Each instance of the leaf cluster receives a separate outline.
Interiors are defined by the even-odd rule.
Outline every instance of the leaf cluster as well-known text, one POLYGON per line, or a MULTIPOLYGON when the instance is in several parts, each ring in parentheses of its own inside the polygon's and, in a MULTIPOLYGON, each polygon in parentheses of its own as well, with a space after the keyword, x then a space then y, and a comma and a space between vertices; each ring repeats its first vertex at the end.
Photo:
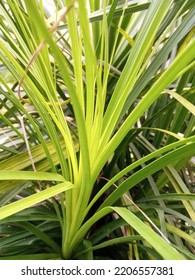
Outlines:
POLYGON ((16 0, 8 0, 0 2, 0 185, 0 259, 188 259, 194 259, 195 245, 195 197, 194 193, 195 177, 194 161, 195 141, 194 51, 195 47, 194 32, 195 5, 193 0, 163 1, 154 0, 148 1, 109 0, 105 1, 80 0, 53 1, 55 13, 51 14, 44 6, 42 1, 16 0))

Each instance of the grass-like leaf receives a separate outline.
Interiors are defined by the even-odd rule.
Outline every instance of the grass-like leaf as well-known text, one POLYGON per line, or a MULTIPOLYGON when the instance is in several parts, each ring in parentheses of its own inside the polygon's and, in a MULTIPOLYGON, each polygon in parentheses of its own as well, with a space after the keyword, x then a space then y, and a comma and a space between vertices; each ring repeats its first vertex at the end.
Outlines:
POLYGON ((0 2, 0 161, 0 246, 0 258, 27 259, 77 258, 90 259, 96 258, 147 259, 176 259, 191 258, 194 251, 193 230, 195 214, 193 189, 195 177, 193 162, 195 144, 194 129, 195 125, 194 110, 194 51, 195 47, 194 32, 194 2, 190 0, 182 1, 148 1, 144 3, 137 1, 99 1, 79 0, 53 1, 56 9, 50 16, 42 1, 16 0, 8 0, 0 2), (116 250, 114 258, 110 253, 116 240, 116 250))

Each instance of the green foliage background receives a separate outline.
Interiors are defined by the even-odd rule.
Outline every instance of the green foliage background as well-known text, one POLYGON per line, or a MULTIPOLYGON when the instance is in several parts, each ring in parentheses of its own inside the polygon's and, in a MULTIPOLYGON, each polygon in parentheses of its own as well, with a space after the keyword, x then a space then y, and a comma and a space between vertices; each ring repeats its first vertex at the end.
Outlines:
POLYGON ((54 1, 57 10, 51 16, 41 1, 5 0, 0 3, 0 143, 0 259, 175 259, 194 259, 195 241, 195 197, 194 193, 195 109, 194 80, 195 52, 194 27, 195 5, 194 0, 108 1, 78 0, 54 1))

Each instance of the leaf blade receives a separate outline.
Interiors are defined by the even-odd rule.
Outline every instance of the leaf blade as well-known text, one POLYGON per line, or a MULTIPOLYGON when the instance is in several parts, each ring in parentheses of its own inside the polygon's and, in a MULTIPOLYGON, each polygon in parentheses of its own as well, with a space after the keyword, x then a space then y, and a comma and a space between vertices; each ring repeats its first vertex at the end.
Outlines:
POLYGON ((59 184, 55 186, 39 192, 23 199, 12 203, 8 205, 1 207, 0 212, 0 220, 5 218, 16 213, 34 205, 52 197, 58 194, 73 188, 75 186, 70 182, 65 181, 65 182, 59 184))

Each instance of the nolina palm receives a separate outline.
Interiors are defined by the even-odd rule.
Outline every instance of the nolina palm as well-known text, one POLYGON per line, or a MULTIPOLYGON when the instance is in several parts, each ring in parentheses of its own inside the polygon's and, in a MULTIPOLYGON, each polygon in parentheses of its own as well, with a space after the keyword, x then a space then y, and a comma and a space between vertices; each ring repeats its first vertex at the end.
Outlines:
POLYGON ((1 191, 0 227, 2 234, 0 241, 1 248, 0 252, 1 258, 10 259, 98 259, 102 258, 125 259, 192 259, 195 241, 193 234, 195 213, 194 196, 190 191, 185 167, 194 153, 195 144, 194 127, 195 122, 193 66, 195 46, 193 20, 195 9, 193 1, 132 1, 56 1, 56 14, 50 17, 46 16, 43 6, 35 1, 14 1, 8 0, 0 4, 1 24, 0 57, 2 62, 1 81, 1 128, 6 139, 1 146, 2 151, 0 167, 1 191))

